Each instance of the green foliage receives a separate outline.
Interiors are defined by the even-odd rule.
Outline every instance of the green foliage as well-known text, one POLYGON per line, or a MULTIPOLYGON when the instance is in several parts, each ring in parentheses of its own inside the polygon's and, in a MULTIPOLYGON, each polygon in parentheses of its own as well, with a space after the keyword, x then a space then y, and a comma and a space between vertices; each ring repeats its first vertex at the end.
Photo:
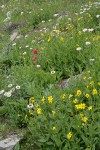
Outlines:
MULTIPOLYGON (((25 128, 26 131, 22 140, 16 145, 15 149, 23 149, 64 150, 72 149, 73 150, 96 150, 100 149, 100 116, 99 118, 100 108, 99 100, 100 94, 100 50, 99 35, 100 27, 99 2, 78 0, 48 0, 27 0, 17 1, 11 0, 7 1, 0 1, 1 10, 0 11, 0 71, 0 116, 9 119, 14 126, 21 128, 25 128), (9 39, 14 31, 16 28, 18 36, 12 41, 9 39), (69 79, 66 84, 68 84, 66 88, 64 88, 66 82, 62 79, 69 79), (12 18, 7 18, 8 15, 12 18), (61 89, 58 85, 60 85, 61 89)), ((1 133, 6 130, 6 124, 1 125, 1 133)))

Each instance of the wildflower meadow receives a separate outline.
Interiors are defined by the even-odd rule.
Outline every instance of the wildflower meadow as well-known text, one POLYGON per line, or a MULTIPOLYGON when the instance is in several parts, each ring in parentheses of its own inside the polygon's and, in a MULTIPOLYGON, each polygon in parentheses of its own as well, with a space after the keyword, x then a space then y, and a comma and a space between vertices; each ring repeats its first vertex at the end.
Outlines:
POLYGON ((56 0, 1 0, 0 3, 0 123, 0 141, 4 139, 12 134, 16 134, 20 137, 20 141, 15 145, 14 150, 89 150, 100 150, 100 71, 100 4, 99 0, 56 0))

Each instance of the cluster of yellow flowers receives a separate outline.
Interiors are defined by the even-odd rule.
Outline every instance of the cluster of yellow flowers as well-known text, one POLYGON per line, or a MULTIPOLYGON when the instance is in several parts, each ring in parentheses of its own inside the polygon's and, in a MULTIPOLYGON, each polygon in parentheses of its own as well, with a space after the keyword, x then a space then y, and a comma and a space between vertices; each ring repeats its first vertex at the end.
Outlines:
POLYGON ((85 109, 86 108, 86 104, 84 103, 79 104, 75 105, 76 109, 85 109))
POLYGON ((86 116, 83 116, 85 115, 81 113, 80 116, 81 117, 83 122, 86 123, 88 119, 86 116))

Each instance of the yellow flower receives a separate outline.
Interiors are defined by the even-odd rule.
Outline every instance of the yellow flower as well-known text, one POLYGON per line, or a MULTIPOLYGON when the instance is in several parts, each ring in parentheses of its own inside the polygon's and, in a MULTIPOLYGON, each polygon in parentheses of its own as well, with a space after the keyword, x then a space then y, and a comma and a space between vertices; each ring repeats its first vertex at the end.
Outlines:
POLYGON ((80 18, 76 19, 79 21, 82 19, 80 18))
POLYGON ((70 24, 69 29, 73 29, 75 27, 71 25, 70 24))
POLYGON ((100 36, 95 36, 93 39, 93 41, 99 40, 100 38, 100 36))
POLYGON ((67 138, 70 139, 71 139, 72 135, 72 133, 70 132, 67 134, 67 138))
POLYGON ((85 76, 83 78, 85 81, 87 77, 85 76))
POLYGON ((28 119, 26 114, 24 118, 26 122, 27 118, 28 119))
POLYGON ((42 100, 43 105, 45 103, 45 99, 43 95, 41 102, 42 100))
POLYGON ((82 94, 81 90, 77 90, 76 95, 76 96, 80 96, 82 94))
POLYGON ((22 116, 20 115, 22 114, 18 114, 18 117, 22 116))
POLYGON ((50 36, 49 35, 48 42, 52 41, 51 40, 50 36))
POLYGON ((58 35, 60 32, 60 30, 55 30, 55 31, 58 35))
POLYGON ((41 36, 44 36, 44 34, 41 34, 41 36))
POLYGON ((75 103, 78 103, 78 101, 79 100, 75 99, 74 98, 73 103, 77 104, 75 103))
POLYGON ((87 122, 88 118, 87 117, 83 117, 82 120, 84 123, 87 122))
POLYGON ((83 33, 80 31, 78 31, 78 35, 81 35, 83 33))
POLYGON ((100 82, 98 82, 99 87, 100 86, 100 82))
POLYGON ((33 110, 30 109, 29 112, 30 115, 33 115, 33 110))
POLYGON ((86 124, 82 123, 82 127, 83 126, 86 124))
POLYGON ((89 5, 93 3, 91 1, 87 2, 89 3, 89 5))
POLYGON ((94 81, 91 81, 90 83, 91 87, 94 83, 94 81))
POLYGON ((42 114, 41 108, 38 108, 37 110, 37 114, 40 115, 42 114))
POLYGON ((85 97, 88 98, 91 96, 87 93, 86 95, 85 93, 85 97))
POLYGON ((92 18, 90 14, 87 15, 89 16, 87 17, 92 18))
POLYGON ((80 112, 80 117, 83 117, 85 115, 81 113, 80 112))
POLYGON ((52 130, 56 130, 56 129, 55 125, 53 128, 52 126, 52 130))
MULTIPOLYGON (((90 73, 90 70, 86 71, 89 73, 90 73)), ((88 40, 88 38, 85 39, 88 40)))
POLYGON ((88 110, 91 110, 92 108, 92 106, 90 106, 89 105, 88 110))
POLYGON ((61 96, 62 99, 65 99, 65 96, 67 95, 63 94, 61 96))
POLYGON ((56 112, 54 111, 52 111, 53 116, 54 116, 56 112))
POLYGON ((68 98, 70 99, 70 98, 74 96, 71 94, 69 94, 68 98))
POLYGON ((32 97, 28 100, 32 103, 34 103, 35 99, 34 101, 34 97, 32 97))
POLYGON ((85 109, 86 106, 85 103, 83 103, 75 105, 76 109, 85 109))
POLYGON ((41 46, 41 50, 44 50, 43 46, 42 48, 41 46))
POLYGON ((61 42, 64 42, 64 38, 62 36, 60 39, 61 42))
POLYGON ((96 89, 93 89, 92 93, 94 94, 92 95, 96 95, 98 93, 96 89))
POLYGON ((37 108, 39 108, 39 105, 37 104, 34 106, 37 108))
POLYGON ((53 102, 53 97, 51 96, 48 97, 48 102, 51 103, 53 102))

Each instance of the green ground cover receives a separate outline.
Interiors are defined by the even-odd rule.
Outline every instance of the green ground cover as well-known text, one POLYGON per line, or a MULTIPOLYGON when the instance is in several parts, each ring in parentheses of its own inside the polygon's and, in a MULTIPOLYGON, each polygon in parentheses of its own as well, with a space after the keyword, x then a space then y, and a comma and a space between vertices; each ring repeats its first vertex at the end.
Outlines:
POLYGON ((0 3, 0 70, 0 116, 2 121, 0 133, 1 131, 0 139, 4 138, 7 133, 15 131, 16 127, 16 134, 23 130, 23 138, 14 149, 22 149, 63 150, 100 150, 100 106, 99 102, 100 92, 100 21, 100 2, 92 0, 90 1, 84 0, 29 0, 31 1, 23 0, 2 0, 0 3), (71 78, 76 75, 80 75, 65 88, 61 85, 64 79, 71 78), (15 31, 17 34, 16 39, 11 40, 11 36, 15 31), (59 83, 62 88, 59 88, 59 83))

